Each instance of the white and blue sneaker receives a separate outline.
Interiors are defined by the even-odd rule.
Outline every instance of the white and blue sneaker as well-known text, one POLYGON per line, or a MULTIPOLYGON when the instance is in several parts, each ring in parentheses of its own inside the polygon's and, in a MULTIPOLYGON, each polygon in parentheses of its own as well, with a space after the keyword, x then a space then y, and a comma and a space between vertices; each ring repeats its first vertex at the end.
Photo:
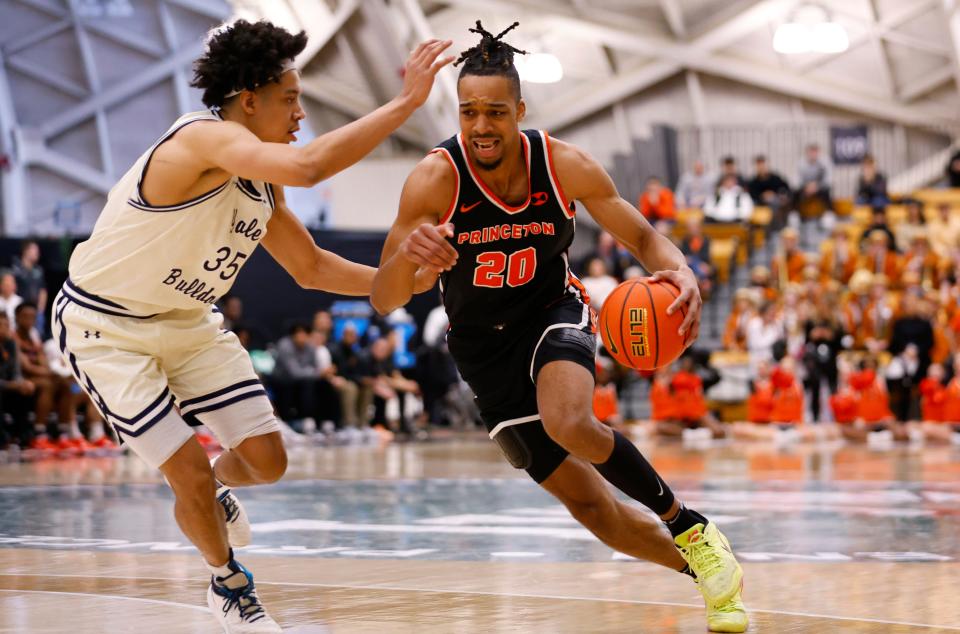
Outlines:
POLYGON ((226 577, 212 576, 207 595, 208 606, 226 634, 278 634, 282 632, 281 628, 266 611, 257 595, 252 574, 236 561, 231 560, 227 565, 233 573, 226 577))

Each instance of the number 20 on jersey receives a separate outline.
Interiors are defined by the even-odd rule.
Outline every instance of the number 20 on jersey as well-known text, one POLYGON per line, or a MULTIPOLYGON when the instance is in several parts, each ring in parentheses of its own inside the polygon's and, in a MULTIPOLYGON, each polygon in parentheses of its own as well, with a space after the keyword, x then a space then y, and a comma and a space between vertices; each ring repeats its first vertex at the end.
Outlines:
POLYGON ((528 283, 534 278, 537 265, 536 250, 533 246, 508 255, 501 251, 491 251, 482 253, 477 256, 473 284, 478 287, 491 288, 502 288, 505 284, 510 287, 517 287, 528 283))

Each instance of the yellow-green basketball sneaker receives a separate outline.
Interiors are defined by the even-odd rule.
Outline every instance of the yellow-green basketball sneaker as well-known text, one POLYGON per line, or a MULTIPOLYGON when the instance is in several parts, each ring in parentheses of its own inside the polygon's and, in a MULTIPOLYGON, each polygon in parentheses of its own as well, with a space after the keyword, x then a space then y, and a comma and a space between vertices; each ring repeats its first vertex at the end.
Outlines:
POLYGON ((728 541, 712 522, 708 522, 705 526, 700 522, 675 538, 675 544, 695 575, 702 593, 709 606, 719 606, 730 600, 739 592, 742 582, 742 569, 733 554, 728 541))
POLYGON ((742 601, 740 591, 737 591, 731 599, 714 607, 707 603, 707 618, 708 630, 712 632, 735 633, 741 633, 747 630, 749 623, 749 619, 742 601))

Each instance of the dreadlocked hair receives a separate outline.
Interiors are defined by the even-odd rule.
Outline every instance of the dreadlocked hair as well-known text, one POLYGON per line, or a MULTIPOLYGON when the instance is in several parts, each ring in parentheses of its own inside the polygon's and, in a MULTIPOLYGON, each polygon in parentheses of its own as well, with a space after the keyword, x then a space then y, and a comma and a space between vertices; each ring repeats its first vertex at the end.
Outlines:
POLYGON ((527 54, 527 51, 518 49, 503 41, 502 37, 518 26, 520 22, 515 22, 497 35, 493 35, 482 27, 481 20, 476 20, 476 28, 470 28, 469 31, 481 35, 481 40, 477 45, 461 53, 454 66, 463 64, 459 76, 460 80, 467 75, 490 76, 498 75, 506 77, 510 81, 518 101, 521 97, 520 80, 518 72, 514 64, 514 54, 527 54))
POLYGON ((307 37, 304 31, 294 34, 267 21, 249 22, 245 20, 238 20, 213 34, 208 41, 206 52, 194 63, 194 77, 191 85, 203 90, 202 101, 208 107, 222 107, 229 93, 239 90, 253 90, 267 83, 279 80, 285 64, 296 57, 306 47, 307 37))

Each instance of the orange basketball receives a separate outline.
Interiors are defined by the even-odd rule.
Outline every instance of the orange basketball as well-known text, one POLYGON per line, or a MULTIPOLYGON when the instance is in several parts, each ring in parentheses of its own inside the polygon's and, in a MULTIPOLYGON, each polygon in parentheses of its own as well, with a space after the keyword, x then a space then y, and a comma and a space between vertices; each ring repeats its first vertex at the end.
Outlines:
POLYGON ((654 281, 650 278, 640 278, 623 282, 606 299, 599 316, 599 326, 601 337, 606 348, 613 357, 623 365, 642 371, 652 370, 668 365, 677 359, 686 347, 690 333, 682 336, 677 333, 686 315, 686 306, 681 308, 671 315, 667 315, 667 309, 679 295, 679 288, 666 280, 654 281))

